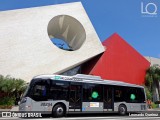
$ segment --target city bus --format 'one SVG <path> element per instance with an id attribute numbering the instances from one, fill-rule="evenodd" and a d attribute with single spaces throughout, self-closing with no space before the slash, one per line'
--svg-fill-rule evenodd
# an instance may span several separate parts
<path id="1" fill-rule="evenodd" d="M 146 98 L 145 91 L 143 86 L 116 81 L 110 80 L 104 80 L 100 78 L 102 77 L 89 75 L 78 74 L 73 76 L 55 75 L 40 75 L 33 78 L 29 84 L 29 85 L 23 96 L 22 100 L 20 102 L 19 107 L 19 111 L 30 111 L 35 112 L 39 111 L 46 114 L 51 114 L 55 117 L 61 117 L 71 113 L 107 113 L 116 112 L 120 114 L 120 115 L 124 115 L 129 112 L 141 111 L 145 111 L 147 109 L 146 104 Z"/>

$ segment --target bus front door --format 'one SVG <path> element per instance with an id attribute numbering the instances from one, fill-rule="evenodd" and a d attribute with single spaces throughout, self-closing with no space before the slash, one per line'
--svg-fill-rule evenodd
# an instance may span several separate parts
<path id="1" fill-rule="evenodd" d="M 104 86 L 104 101 L 103 99 L 104 107 L 104 111 L 113 111 L 113 88 L 108 86 Z"/>
<path id="2" fill-rule="evenodd" d="M 69 102 L 69 112 L 74 112 L 72 111 L 76 112 L 80 112 L 82 107 L 82 98 L 81 100 L 82 92 L 82 85 L 77 85 L 71 84 L 70 87 Z"/>

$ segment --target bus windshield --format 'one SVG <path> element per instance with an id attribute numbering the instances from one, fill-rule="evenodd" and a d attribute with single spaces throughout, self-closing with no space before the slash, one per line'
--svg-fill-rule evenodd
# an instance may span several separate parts
<path id="1" fill-rule="evenodd" d="M 28 85 L 27 88 L 24 93 L 22 97 L 25 97 L 27 94 L 30 88 L 30 85 Z"/>

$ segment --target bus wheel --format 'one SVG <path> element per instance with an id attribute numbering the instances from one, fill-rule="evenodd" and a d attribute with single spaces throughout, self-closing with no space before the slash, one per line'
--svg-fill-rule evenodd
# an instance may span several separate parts
<path id="1" fill-rule="evenodd" d="M 58 104 L 55 106 L 54 107 L 52 113 L 54 118 L 55 117 L 63 117 L 65 113 L 65 108 L 62 106 L 64 105 Z"/>
<path id="2" fill-rule="evenodd" d="M 120 105 L 118 109 L 120 115 L 125 115 L 127 113 L 127 109 L 125 105 Z"/>

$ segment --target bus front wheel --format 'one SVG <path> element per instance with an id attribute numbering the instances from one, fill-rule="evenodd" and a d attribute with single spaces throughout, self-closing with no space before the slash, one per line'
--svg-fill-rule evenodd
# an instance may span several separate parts
<path id="1" fill-rule="evenodd" d="M 54 118 L 55 117 L 63 117 L 65 113 L 65 109 L 63 105 L 59 104 L 55 105 L 52 112 Z"/>
<path id="2" fill-rule="evenodd" d="M 120 115 L 125 115 L 127 113 L 127 109 L 125 105 L 120 105 L 118 110 Z"/>

